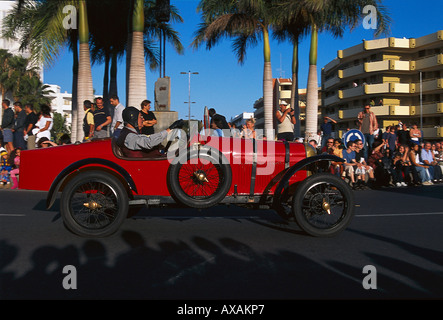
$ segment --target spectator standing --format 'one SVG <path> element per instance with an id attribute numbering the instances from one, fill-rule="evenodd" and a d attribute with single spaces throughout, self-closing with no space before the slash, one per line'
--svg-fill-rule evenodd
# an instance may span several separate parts
<path id="1" fill-rule="evenodd" d="M 23 110 L 21 102 L 15 102 L 14 105 L 14 110 L 16 115 L 13 132 L 13 143 L 15 148 L 26 149 L 26 143 L 24 139 L 24 133 L 26 117 L 27 115 L 25 111 Z"/>
<path id="2" fill-rule="evenodd" d="M 364 108 L 364 110 L 359 113 L 357 119 L 358 119 L 359 129 L 363 134 L 365 138 L 366 144 L 364 148 L 365 159 L 368 159 L 368 157 L 371 153 L 372 149 L 372 145 L 374 142 L 374 131 L 379 130 L 377 119 L 374 113 L 370 110 L 371 106 L 367 104 Z"/>
<path id="3" fill-rule="evenodd" d="M 51 134 L 50 130 L 52 129 L 53 125 L 53 119 L 51 115 L 51 110 L 49 106 L 47 105 L 41 105 L 40 108 L 40 115 L 39 119 L 36 124 L 34 129 L 32 131 L 36 138 L 37 144 L 39 140 L 39 139 L 44 138 L 42 137 L 49 139 L 47 140 L 51 140 Z"/>
<path id="4" fill-rule="evenodd" d="M 388 126 L 385 133 L 383 133 L 383 140 L 385 140 L 387 144 L 387 148 L 391 151 L 390 152 L 391 157 L 394 153 L 397 147 L 397 136 L 395 132 L 395 126 Z"/>
<path id="5" fill-rule="evenodd" d="M 110 125 L 112 120 L 110 114 L 107 108 L 104 107 L 103 102 L 103 98 L 99 97 L 97 98 L 96 99 L 96 108 L 93 113 L 94 115 L 94 126 L 95 124 L 94 133 L 94 138 L 105 138 L 109 137 L 108 129 L 109 123 Z"/>
<path id="6" fill-rule="evenodd" d="M 397 132 L 396 132 L 398 139 L 398 145 L 411 146 L 409 131 L 406 124 L 401 122 L 400 122 L 397 128 Z"/>
<path id="7" fill-rule="evenodd" d="M 13 136 L 14 116 L 14 112 L 10 107 L 10 101 L 6 99 L 2 100 L 3 115 L 2 119 L 1 128 L 3 136 L 3 141 L 5 145 L 6 150 L 8 154 L 12 152 L 14 148 L 13 141 Z"/>
<path id="8" fill-rule="evenodd" d="M 419 145 L 421 141 L 422 137 L 421 131 L 422 130 L 418 129 L 417 124 L 414 123 L 412 126 L 412 128 L 410 130 L 410 139 L 412 144 L 416 144 Z"/>
<path id="9" fill-rule="evenodd" d="M 320 126 L 320 128 L 322 132 L 321 147 L 320 149 L 323 149 L 325 146 L 328 139 L 332 138 L 333 127 L 333 123 L 336 124 L 337 122 L 331 118 L 326 116 L 325 115 L 323 123 Z"/>
<path id="10" fill-rule="evenodd" d="M 221 122 L 223 126 L 222 129 L 225 130 L 229 130 L 230 128 L 227 121 L 226 120 L 225 116 L 218 114 L 217 114 L 215 109 L 214 108 L 210 108 L 208 111 L 208 113 L 211 118 L 211 122 L 215 119 L 217 119 L 218 118 Z"/>
<path id="11" fill-rule="evenodd" d="M 212 136 L 220 137 L 224 137 L 224 134 L 222 129 L 221 128 L 223 124 L 222 123 L 220 120 L 221 119 L 213 119 L 215 120 L 211 122 L 211 129 L 213 129 L 213 130 Z"/>
<path id="12" fill-rule="evenodd" d="M 32 104 L 25 104 L 24 109 L 26 113 L 25 126 L 23 133 L 24 137 L 24 138 L 27 142 L 27 150 L 31 150 L 36 148 L 36 141 L 35 136 L 32 132 L 39 118 L 39 116 L 34 112 L 34 108 Z"/>
<path id="13" fill-rule="evenodd" d="M 248 119 L 247 121 L 246 119 L 246 124 L 242 131 L 242 138 L 249 139 L 255 139 L 256 137 L 256 135 L 254 121 L 253 119 Z"/>
<path id="14" fill-rule="evenodd" d="M 431 178 L 433 183 L 443 182 L 441 169 L 436 160 L 433 152 L 431 149 L 431 143 L 429 142 L 425 142 L 423 149 L 421 151 L 421 160 L 423 164 L 428 166 L 429 174 Z"/>
<path id="15" fill-rule="evenodd" d="M 93 137 L 95 125 L 94 124 L 94 117 L 92 109 L 92 102 L 89 100 L 84 100 L 83 104 L 84 112 L 85 110 L 85 115 L 83 120 L 83 124 L 84 140 L 85 141 Z"/>
<path id="16" fill-rule="evenodd" d="M 237 138 L 241 137 L 241 133 L 240 133 L 239 129 L 237 129 L 235 124 L 232 123 L 228 123 L 229 127 L 230 125 L 230 130 L 231 136 Z"/>
<path id="17" fill-rule="evenodd" d="M 149 135 L 154 134 L 155 131 L 153 126 L 157 124 L 157 120 L 154 113 L 150 111 L 151 105 L 151 101 L 147 100 L 143 100 L 141 104 L 141 108 L 142 124 L 140 131 L 141 134 Z"/>
<path id="18" fill-rule="evenodd" d="M 275 115 L 278 123 L 278 130 L 277 139 L 279 140 L 294 141 L 294 126 L 296 122 L 294 110 L 288 106 L 287 102 L 281 100 L 280 105 L 280 110 L 277 110 Z"/>
<path id="19" fill-rule="evenodd" d="M 110 104 L 114 106 L 115 108 L 114 115 L 112 120 L 111 127 L 113 131 L 113 137 L 117 139 L 119 135 L 124 126 L 123 123 L 122 113 L 125 107 L 119 102 L 119 99 L 117 95 L 112 95 L 110 99 Z"/>

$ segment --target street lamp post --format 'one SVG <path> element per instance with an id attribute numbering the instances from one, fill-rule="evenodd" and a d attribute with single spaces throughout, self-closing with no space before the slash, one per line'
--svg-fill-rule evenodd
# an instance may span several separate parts
<path id="1" fill-rule="evenodd" d="M 189 71 L 187 72 L 181 72 L 181 74 L 188 74 L 188 100 L 188 117 L 190 123 L 191 117 L 191 74 L 200 74 L 197 72 L 193 72 Z M 192 103 L 194 103 L 193 101 Z"/>

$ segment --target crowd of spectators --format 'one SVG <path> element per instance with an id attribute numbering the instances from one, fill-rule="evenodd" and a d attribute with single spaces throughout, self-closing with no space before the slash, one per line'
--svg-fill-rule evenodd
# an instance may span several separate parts
<path id="1" fill-rule="evenodd" d="M 443 182 L 443 141 L 430 142 L 425 140 L 417 133 L 417 125 L 413 124 L 410 131 L 405 123 L 393 126 L 388 126 L 385 131 L 376 135 L 370 149 L 365 152 L 366 147 L 361 139 L 348 141 L 345 146 L 341 139 L 327 138 L 326 146 L 318 149 L 318 153 L 324 153 L 333 154 L 344 159 L 344 163 L 332 162 L 328 170 L 348 181 L 354 189 L 378 188 L 383 187 L 401 187 L 438 184 Z"/>

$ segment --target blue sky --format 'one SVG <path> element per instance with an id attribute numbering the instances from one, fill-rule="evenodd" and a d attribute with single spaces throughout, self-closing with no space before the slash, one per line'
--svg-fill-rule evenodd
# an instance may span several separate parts
<path id="1" fill-rule="evenodd" d="M 178 112 L 180 118 L 186 118 L 188 114 L 188 76 L 179 73 L 191 71 L 200 73 L 191 77 L 191 102 L 191 114 L 200 120 L 205 106 L 212 107 L 229 119 L 242 112 L 253 112 L 253 103 L 262 96 L 263 64 L 263 50 L 260 41 L 256 47 L 248 49 L 245 64 L 239 65 L 231 49 L 231 41 L 227 38 L 209 52 L 203 47 L 195 51 L 189 47 L 200 19 L 196 11 L 198 0 L 171 0 L 171 4 L 176 5 L 185 23 L 175 25 L 186 51 L 182 55 L 178 55 L 167 44 L 166 49 L 166 76 L 171 77 L 171 109 Z M 420 2 L 415 0 L 383 0 L 392 19 L 389 34 L 380 37 L 417 38 L 443 29 L 442 16 L 443 0 L 425 0 Z M 347 32 L 342 39 L 336 39 L 328 34 L 319 34 L 318 65 L 319 74 L 321 68 L 336 57 L 337 51 L 361 43 L 362 39 L 370 40 L 375 38 L 372 30 L 367 30 L 361 25 L 351 32 Z M 51 69 L 45 70 L 44 79 L 45 83 L 61 85 L 61 90 L 71 92 L 72 84 L 72 57 L 66 49 Z M 291 77 L 292 47 L 289 43 L 271 42 L 271 58 L 273 77 Z M 299 78 L 300 88 L 305 88 L 307 83 L 309 40 L 309 36 L 300 43 Z M 102 93 L 103 65 L 97 65 L 92 68 L 94 89 L 98 95 Z M 125 66 L 123 60 L 118 71 L 118 93 L 122 101 L 125 101 Z M 147 98 L 154 101 L 154 84 L 160 73 L 147 71 Z M 106 17 L 103 23 L 104 27 L 113 21 Z"/>

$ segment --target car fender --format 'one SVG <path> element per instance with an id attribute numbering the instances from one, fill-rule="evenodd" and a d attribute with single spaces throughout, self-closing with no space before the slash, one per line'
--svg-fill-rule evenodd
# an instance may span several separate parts
<path id="1" fill-rule="evenodd" d="M 287 169 L 286 172 L 280 180 L 274 192 L 273 205 L 277 205 L 279 202 L 284 191 L 284 189 L 288 187 L 290 178 L 300 170 L 307 166 L 308 166 L 317 162 L 324 161 L 344 162 L 344 159 L 334 155 L 328 154 L 320 154 L 322 155 L 317 155 L 305 158 Z"/>
<path id="2" fill-rule="evenodd" d="M 134 181 L 129 173 L 119 165 L 109 160 L 97 158 L 87 158 L 73 163 L 60 172 L 57 176 L 52 183 L 47 196 L 46 205 L 47 209 L 51 208 L 54 203 L 56 195 L 65 181 L 68 176 L 72 173 L 76 171 L 85 166 L 90 169 L 90 165 L 96 164 L 104 166 L 109 169 L 110 168 L 116 172 L 126 181 L 128 189 L 133 191 L 137 193 L 136 185 L 135 185 Z"/>

